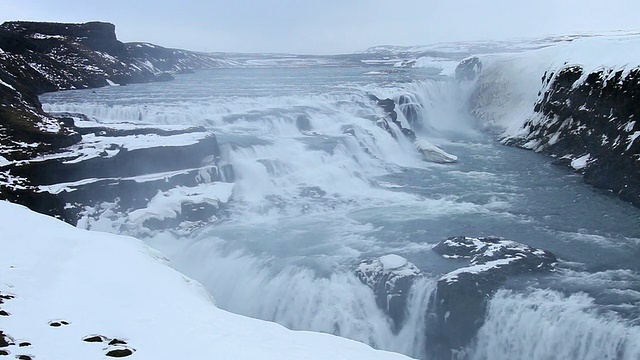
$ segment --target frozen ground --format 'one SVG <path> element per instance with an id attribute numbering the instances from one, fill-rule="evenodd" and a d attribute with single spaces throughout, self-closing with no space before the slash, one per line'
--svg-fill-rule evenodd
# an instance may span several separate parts
<path id="1" fill-rule="evenodd" d="M 2 254 L 0 258 L 0 307 L 3 315 L 0 329 L 10 345 L 1 349 L 15 356 L 26 355 L 36 359 L 103 359 L 107 353 L 131 354 L 134 359 L 401 359 L 408 358 L 398 354 L 374 350 L 364 344 L 330 335 L 288 330 L 278 324 L 249 318 L 218 309 L 201 285 L 174 270 L 163 256 L 134 238 L 81 230 L 49 217 L 34 213 L 23 207 L 0 201 L 0 223 Z"/>

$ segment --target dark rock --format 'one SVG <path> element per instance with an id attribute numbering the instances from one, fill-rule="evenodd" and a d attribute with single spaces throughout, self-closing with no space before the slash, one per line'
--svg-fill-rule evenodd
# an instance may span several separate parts
<path id="1" fill-rule="evenodd" d="M 22 342 L 21 342 L 17 345 L 20 347 L 27 347 L 33 345 L 30 342 L 26 341 Z"/>
<path id="2" fill-rule="evenodd" d="M 515 242 L 495 237 L 452 237 L 437 244 L 432 250 L 448 259 L 469 259 L 469 266 L 460 268 L 445 275 L 438 280 L 435 299 L 430 310 L 432 312 L 427 321 L 427 352 L 435 358 L 450 358 L 452 353 L 465 348 L 473 338 L 483 323 L 486 310 L 487 302 L 496 290 L 510 277 L 527 274 L 540 273 L 553 271 L 556 258 L 552 253 Z"/>
<path id="3" fill-rule="evenodd" d="M 8 335 L 3 332 L 3 330 L 0 330 L 0 348 L 7 347 L 11 345 L 14 345 L 14 342 L 12 338 Z"/>
<path id="4" fill-rule="evenodd" d="M 471 81 L 476 79 L 480 74 L 482 70 L 482 64 L 479 58 L 475 57 L 471 57 L 463 60 L 458 64 L 455 70 L 455 78 L 460 81 Z"/>
<path id="5" fill-rule="evenodd" d="M 49 323 L 49 326 L 54 327 L 59 327 L 69 325 L 69 322 L 68 322 L 64 320 L 58 320 L 54 321 L 50 321 Z"/>
<path id="6" fill-rule="evenodd" d="M 108 342 L 108 345 L 126 345 L 127 343 L 126 341 L 118 339 L 113 339 Z"/>
<path id="7" fill-rule="evenodd" d="M 82 340 L 86 342 L 103 342 L 107 339 L 103 336 L 99 335 L 87 335 L 89 336 L 85 336 Z"/>
<path id="8" fill-rule="evenodd" d="M 114 202 L 117 198 L 119 207 L 123 210 L 142 208 L 160 191 L 166 191 L 176 186 L 195 186 L 203 182 L 224 181 L 228 178 L 233 179 L 233 172 L 229 165 L 219 166 L 219 149 L 216 137 L 200 128 L 188 128 L 182 131 L 166 131 L 143 127 L 133 130 L 121 131 L 102 127 L 98 128 L 82 128 L 83 133 L 100 134 L 104 148 L 95 148 L 95 153 L 105 153 L 109 155 L 90 157 L 83 161 L 73 161 L 78 155 L 73 149 L 48 160 L 27 161 L 7 167 L 13 176 L 28 180 L 23 187 L 6 191 L 5 198 L 25 205 L 35 211 L 56 216 L 70 223 L 75 224 L 81 211 L 87 206 L 94 206 L 103 202 Z M 123 137 L 129 136 L 156 135 L 169 137 L 194 133 L 194 141 L 190 144 L 178 146 L 152 146 L 130 150 L 123 145 L 114 145 Z M 96 179 L 90 182 L 82 182 L 65 190 L 47 190 L 50 186 L 62 183 L 73 183 L 85 179 Z M 164 174 L 170 174 L 143 181 L 137 181 L 136 177 L 151 174 Z M 79 144 L 87 149 L 94 144 Z M 4 187 L 0 183 L 0 191 Z"/>
<path id="9" fill-rule="evenodd" d="M 10 312 L 9 314 L 8 312 L 4 310 L 0 310 L 0 316 L 10 316 Z"/>
<path id="10" fill-rule="evenodd" d="M 0 356 L 7 356 L 11 353 L 9 351 L 4 349 L 0 349 Z"/>
<path id="11" fill-rule="evenodd" d="M 420 276 L 420 271 L 416 266 L 400 256 L 391 254 L 383 256 L 379 258 L 370 260 L 363 260 L 359 265 L 355 272 L 358 277 L 363 283 L 371 288 L 374 292 L 377 305 L 381 309 L 389 316 L 393 323 L 395 332 L 398 332 L 404 323 L 407 309 L 407 302 L 411 287 L 416 277 Z"/>
<path id="12" fill-rule="evenodd" d="M 380 99 L 376 96 L 370 93 L 368 96 L 370 100 L 376 103 L 376 105 L 380 106 L 385 113 L 385 117 L 376 120 L 376 124 L 382 128 L 395 138 L 396 137 L 395 133 L 391 127 L 390 123 L 395 124 L 402 134 L 408 138 L 412 141 L 416 141 L 416 136 L 414 131 L 410 129 L 403 127 L 402 123 L 398 120 L 398 116 L 395 110 L 395 103 L 393 99 Z"/>
<path id="13" fill-rule="evenodd" d="M 18 355 L 17 354 L 16 359 L 23 360 L 32 360 L 33 358 L 33 356 L 29 355 Z"/>
<path id="14" fill-rule="evenodd" d="M 119 358 L 122 357 L 126 357 L 131 355 L 136 351 L 133 349 L 124 347 L 122 348 L 118 348 L 107 351 L 106 356 Z"/>

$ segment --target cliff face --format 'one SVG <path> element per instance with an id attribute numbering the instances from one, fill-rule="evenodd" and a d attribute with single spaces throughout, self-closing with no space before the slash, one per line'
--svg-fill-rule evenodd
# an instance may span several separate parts
<path id="1" fill-rule="evenodd" d="M 567 165 L 584 174 L 585 180 L 592 185 L 615 192 L 624 200 L 640 207 L 640 118 L 640 67 L 629 70 L 603 70 L 587 73 L 579 66 L 567 66 L 556 73 L 546 72 L 542 80 L 544 88 L 534 108 L 534 115 L 524 123 L 525 136 L 520 139 L 512 139 L 507 142 L 552 155 L 561 164 Z"/>
<path id="2" fill-rule="evenodd" d="M 201 128 L 174 129 L 170 131 L 143 126 L 125 132 L 116 125 L 108 129 L 76 114 L 54 117 L 44 112 L 38 99 L 39 94 L 52 91 L 99 87 L 108 85 L 170 80 L 173 73 L 220 66 L 218 60 L 212 55 L 164 48 L 149 44 L 125 44 L 116 39 L 114 24 L 97 22 L 73 24 L 24 22 L 6 22 L 0 26 L 0 198 L 20 203 L 40 212 L 60 217 L 74 224 L 87 206 L 119 202 L 111 207 L 125 213 L 143 207 L 160 191 L 170 191 L 175 187 L 201 187 L 201 177 L 216 181 L 233 181 L 228 168 L 226 178 L 222 173 L 217 143 L 214 135 Z M 206 219 L 219 209 L 217 198 L 225 202 L 228 197 L 211 195 L 198 216 Z M 139 176 L 151 177 L 155 181 L 136 181 Z M 131 138 L 142 139 L 144 146 L 132 143 Z M 184 214 L 188 211 L 178 209 L 176 215 Z"/>

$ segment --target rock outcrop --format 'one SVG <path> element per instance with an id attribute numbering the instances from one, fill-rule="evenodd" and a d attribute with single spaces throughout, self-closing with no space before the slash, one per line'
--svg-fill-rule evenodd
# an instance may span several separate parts
<path id="1" fill-rule="evenodd" d="M 398 118 L 398 115 L 395 109 L 396 105 L 394 100 L 389 98 L 385 99 L 381 99 L 374 95 L 370 94 L 369 99 L 382 109 L 384 113 L 384 117 L 377 119 L 377 125 L 389 133 L 395 138 L 397 135 L 391 125 L 393 123 L 402 134 L 412 141 L 415 141 L 416 137 L 415 133 L 412 129 L 404 127 L 402 123 Z"/>
<path id="2" fill-rule="evenodd" d="M 622 199 L 640 207 L 640 68 L 625 70 L 603 69 L 587 73 L 579 66 L 568 66 L 555 73 L 545 73 L 543 79 L 543 88 L 534 109 L 535 115 L 524 124 L 524 137 L 505 139 L 506 143 L 523 147 L 546 153 L 558 159 L 558 163 L 566 165 L 583 174 L 586 181 L 596 187 L 613 191 Z"/>
<path id="3" fill-rule="evenodd" d="M 487 302 L 494 292 L 510 277 L 527 274 L 543 273 L 553 271 L 556 258 L 552 253 L 515 242 L 495 237 L 481 237 L 477 238 L 460 236 L 449 238 L 437 244 L 432 250 L 448 259 L 465 259 L 469 261 L 468 265 L 444 275 L 438 280 L 436 292 L 427 326 L 427 352 L 437 359 L 451 358 L 452 354 L 463 350 L 473 338 L 484 321 Z"/>
<path id="4" fill-rule="evenodd" d="M 408 298 L 411 286 L 416 277 L 421 275 L 420 270 L 413 264 L 409 262 L 403 257 L 393 254 L 389 254 L 376 259 L 364 260 L 360 263 L 355 272 L 359 279 L 373 290 L 377 305 L 389 316 L 393 323 L 395 332 L 399 331 L 403 324 L 405 319 Z"/>

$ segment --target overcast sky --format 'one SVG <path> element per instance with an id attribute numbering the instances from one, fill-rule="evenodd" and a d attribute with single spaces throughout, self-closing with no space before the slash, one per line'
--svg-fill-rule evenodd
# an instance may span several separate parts
<path id="1" fill-rule="evenodd" d="M 249 52 L 283 52 L 305 54 L 326 54 L 349 53 L 377 45 L 420 45 L 452 41 L 520 38 L 556 34 L 639 29 L 640 1 L 636 0 L 474 0 L 386 0 L 198 0 L 0 0 L 0 20 L 28 20 L 66 22 L 107 21 L 115 24 L 118 37 L 123 41 L 145 41 L 164 46 L 200 51 Z"/>

